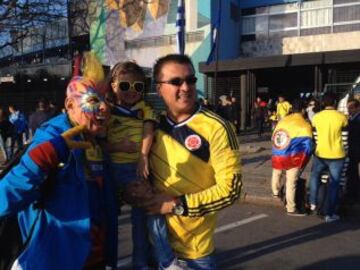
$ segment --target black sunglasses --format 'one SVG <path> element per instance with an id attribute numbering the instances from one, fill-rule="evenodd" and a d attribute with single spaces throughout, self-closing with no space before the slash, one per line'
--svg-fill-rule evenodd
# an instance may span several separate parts
<path id="1" fill-rule="evenodd" d="M 136 91 L 139 92 L 143 92 L 145 88 L 145 86 L 144 82 L 138 81 L 134 81 L 136 82 L 131 83 L 127 81 L 119 81 L 119 88 L 120 90 L 125 92 L 130 90 L 130 88 L 132 88 Z"/>
<path id="2" fill-rule="evenodd" d="M 159 81 L 155 82 L 158 84 L 162 83 L 169 84 L 179 87 L 180 86 L 185 82 L 189 85 L 193 85 L 196 84 L 197 80 L 197 77 L 193 76 L 188 76 L 190 77 L 183 78 L 185 79 L 177 77 L 166 81 Z"/>

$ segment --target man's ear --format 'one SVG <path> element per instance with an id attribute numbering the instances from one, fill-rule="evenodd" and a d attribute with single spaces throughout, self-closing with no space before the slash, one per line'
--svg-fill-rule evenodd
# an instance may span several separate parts
<path id="1" fill-rule="evenodd" d="M 67 111 L 71 111 L 74 107 L 74 100 L 71 98 L 66 98 L 65 101 L 65 108 Z"/>

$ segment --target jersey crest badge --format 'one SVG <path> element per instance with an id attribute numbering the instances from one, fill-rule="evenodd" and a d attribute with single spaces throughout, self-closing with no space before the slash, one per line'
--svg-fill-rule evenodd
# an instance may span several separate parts
<path id="1" fill-rule="evenodd" d="M 188 150 L 193 151 L 194 151 L 200 148 L 202 144 L 201 138 L 197 135 L 189 135 L 185 140 L 185 145 Z"/>
<path id="2" fill-rule="evenodd" d="M 281 150 L 287 148 L 290 143 L 290 137 L 288 133 L 284 130 L 280 129 L 274 132 L 272 139 L 273 145 L 276 149 Z"/>

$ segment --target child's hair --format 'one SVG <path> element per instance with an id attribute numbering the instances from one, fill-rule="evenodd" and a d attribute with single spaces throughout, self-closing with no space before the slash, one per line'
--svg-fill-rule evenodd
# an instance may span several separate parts
<path id="1" fill-rule="evenodd" d="M 139 76 L 141 80 L 145 82 L 146 78 L 145 74 L 143 70 L 139 65 L 134 62 L 130 61 L 125 61 L 127 62 L 119 62 L 113 66 L 113 67 L 109 73 L 107 80 L 107 87 L 111 90 L 109 91 L 108 91 L 106 96 L 106 100 L 111 103 L 114 103 L 116 99 L 114 92 L 111 86 L 111 83 L 115 82 L 118 78 L 120 75 L 127 74 L 131 73 L 132 74 Z"/>
<path id="2" fill-rule="evenodd" d="M 140 77 L 142 81 L 145 81 L 145 74 L 143 70 L 139 65 L 134 62 L 130 61 L 126 61 L 128 62 L 120 62 L 118 63 L 112 68 L 110 73 L 111 79 L 110 83 L 115 81 L 120 75 L 130 73 L 136 75 Z"/>

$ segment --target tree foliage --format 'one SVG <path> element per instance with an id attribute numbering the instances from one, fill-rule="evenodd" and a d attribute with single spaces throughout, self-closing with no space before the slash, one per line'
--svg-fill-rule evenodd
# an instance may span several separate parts
<path id="1" fill-rule="evenodd" d="M 42 27 L 51 22 L 67 16 L 67 0 L 0 0 L 0 50 L 15 45 L 19 39 L 23 39 L 31 34 L 32 30 L 38 28 Z"/>

